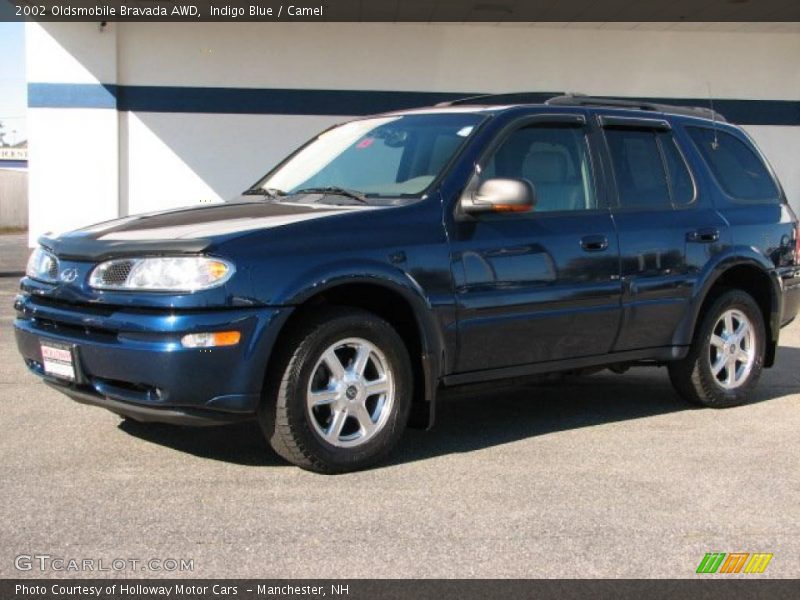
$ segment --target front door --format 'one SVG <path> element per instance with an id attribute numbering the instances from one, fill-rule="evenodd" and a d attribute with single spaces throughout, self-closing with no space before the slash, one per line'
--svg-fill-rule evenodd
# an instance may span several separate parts
<path id="1" fill-rule="evenodd" d="M 533 184 L 537 199 L 535 209 L 526 213 L 487 214 L 455 220 L 450 233 L 453 277 L 456 283 L 459 347 L 456 370 L 461 373 L 603 354 L 611 350 L 621 320 L 618 241 L 613 220 L 599 193 L 584 117 L 548 115 L 529 118 L 506 130 L 479 164 L 474 179 L 503 178 L 525 178 Z"/>

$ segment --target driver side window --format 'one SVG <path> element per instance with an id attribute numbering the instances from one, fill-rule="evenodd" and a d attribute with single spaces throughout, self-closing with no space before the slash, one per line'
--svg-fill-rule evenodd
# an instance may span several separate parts
<path id="1" fill-rule="evenodd" d="M 488 160 L 481 172 L 481 179 L 500 178 L 526 179 L 533 184 L 537 199 L 535 212 L 589 210 L 597 208 L 597 203 L 587 142 L 584 128 L 552 125 L 533 125 L 516 130 L 507 137 Z"/>

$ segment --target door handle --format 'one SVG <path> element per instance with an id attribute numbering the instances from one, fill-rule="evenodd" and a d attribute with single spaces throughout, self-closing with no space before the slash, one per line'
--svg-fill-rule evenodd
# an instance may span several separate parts
<path id="1" fill-rule="evenodd" d="M 581 247 L 584 251 L 589 252 L 603 251 L 607 249 L 609 244 L 608 239 L 605 235 L 589 235 L 582 238 L 580 242 Z"/>
<path id="2" fill-rule="evenodd" d="M 718 229 L 711 227 L 713 228 L 704 228 L 688 232 L 685 239 L 689 242 L 704 243 L 712 243 L 718 241 L 720 237 L 720 233 Z"/>

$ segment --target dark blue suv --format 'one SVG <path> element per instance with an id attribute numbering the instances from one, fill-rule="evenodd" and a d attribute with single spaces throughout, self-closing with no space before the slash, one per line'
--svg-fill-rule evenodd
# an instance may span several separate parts
<path id="1" fill-rule="evenodd" d="M 443 387 L 515 377 L 645 364 L 666 365 L 675 388 L 688 401 L 710 407 L 727 407 L 747 401 L 764 367 L 773 365 L 781 327 L 795 318 L 800 300 L 800 256 L 797 221 L 771 168 L 746 134 L 711 110 L 576 96 L 559 96 L 544 104 L 502 104 L 503 98 L 488 97 L 358 119 L 327 130 L 296 151 L 240 197 L 224 204 L 127 217 L 60 235 L 45 235 L 31 257 L 16 303 L 16 340 L 28 367 L 55 388 L 80 402 L 101 406 L 131 419 L 201 425 L 256 418 L 277 453 L 303 468 L 332 473 L 362 468 L 384 458 L 408 425 L 430 427 L 437 394 Z"/>

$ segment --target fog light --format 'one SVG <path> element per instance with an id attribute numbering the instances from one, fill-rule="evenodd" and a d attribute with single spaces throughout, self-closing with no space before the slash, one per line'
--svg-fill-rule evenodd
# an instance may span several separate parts
<path id="1" fill-rule="evenodd" d="M 182 336 L 181 343 L 184 347 L 191 348 L 201 348 L 227 346 L 231 346 L 236 345 L 240 341 L 241 335 L 239 331 L 226 331 L 222 332 L 212 332 L 189 334 Z"/>

